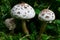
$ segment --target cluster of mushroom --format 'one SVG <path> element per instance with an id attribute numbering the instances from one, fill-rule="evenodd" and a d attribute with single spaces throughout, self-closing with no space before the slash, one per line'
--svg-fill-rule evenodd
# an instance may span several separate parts
<path id="1" fill-rule="evenodd" d="M 29 35 L 29 32 L 26 26 L 26 22 L 25 22 L 27 19 L 30 19 L 33 18 L 35 16 L 35 12 L 34 9 L 29 4 L 25 3 L 18 4 L 14 6 L 13 8 L 11 9 L 11 15 L 13 18 L 21 19 L 22 20 L 22 28 L 23 28 L 23 30 L 27 35 Z M 6 18 L 5 23 L 6 25 L 8 24 L 8 26 L 7 27 L 10 29 L 11 25 L 13 25 L 12 23 L 10 23 L 11 22 L 11 19 L 10 20 L 7 20 Z M 14 29 L 11 29 L 11 30 L 14 30 Z M 10 21 L 10 22 L 7 21 Z M 8 22 L 8 23 L 7 23 Z M 15 27 L 14 28 L 15 28 Z"/>
<path id="2" fill-rule="evenodd" d="M 25 34 L 29 35 L 29 32 L 26 26 L 26 22 L 24 22 L 28 19 L 34 18 L 35 16 L 35 11 L 34 10 L 29 4 L 25 3 L 21 3 L 16 5 L 11 9 L 11 14 L 12 18 L 8 19 L 5 20 L 5 23 L 6 25 L 9 29 L 10 30 L 14 30 L 16 26 L 16 24 L 10 20 L 14 20 L 14 18 L 21 19 L 22 21 L 22 26 L 24 33 L 27 33 Z M 38 19 L 44 22 L 44 24 L 48 22 L 53 21 L 55 19 L 55 15 L 54 12 L 48 9 L 45 9 L 41 11 L 38 16 Z M 43 31 L 42 28 L 41 30 Z M 11 24 L 11 22 L 12 22 L 12 23 Z M 10 29 L 10 28 L 11 28 L 12 29 Z M 43 33 L 43 32 L 42 31 L 42 33 Z"/>

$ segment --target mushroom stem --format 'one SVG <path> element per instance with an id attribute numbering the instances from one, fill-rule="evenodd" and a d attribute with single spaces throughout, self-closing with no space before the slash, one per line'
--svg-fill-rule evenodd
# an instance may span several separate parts
<path id="1" fill-rule="evenodd" d="M 39 36 L 38 40 L 41 40 L 41 37 L 43 33 L 45 30 L 47 23 L 48 22 L 43 22 L 42 27 L 41 25 Z"/>
<path id="2" fill-rule="evenodd" d="M 29 32 L 26 26 L 26 21 L 24 20 L 22 20 L 22 28 L 25 34 L 29 35 Z"/>

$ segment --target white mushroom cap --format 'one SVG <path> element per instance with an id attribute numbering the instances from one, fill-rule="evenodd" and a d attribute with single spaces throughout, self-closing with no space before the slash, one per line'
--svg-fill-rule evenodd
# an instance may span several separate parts
<path id="1" fill-rule="evenodd" d="M 6 27 L 10 29 L 8 30 L 14 30 L 16 27 L 16 25 L 13 18 L 9 18 L 7 19 L 6 19 L 4 23 L 5 23 Z"/>
<path id="2" fill-rule="evenodd" d="M 35 15 L 35 11 L 34 10 L 29 4 L 25 3 L 20 3 L 22 4 L 18 4 L 14 6 L 11 10 L 11 15 L 16 18 L 23 19 L 30 19 L 34 17 Z"/>
<path id="3" fill-rule="evenodd" d="M 48 9 L 45 9 L 43 10 L 39 13 L 38 18 L 42 21 L 53 21 L 55 19 L 55 15 L 54 12 Z"/>

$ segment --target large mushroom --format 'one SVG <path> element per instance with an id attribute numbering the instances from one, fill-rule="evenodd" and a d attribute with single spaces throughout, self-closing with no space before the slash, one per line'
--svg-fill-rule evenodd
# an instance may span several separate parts
<path id="1" fill-rule="evenodd" d="M 25 3 L 21 3 L 16 5 L 11 9 L 11 16 L 14 18 L 21 19 L 22 21 L 22 27 L 25 34 L 29 35 L 29 32 L 26 26 L 26 20 L 29 19 L 33 18 L 35 15 L 35 11 L 34 10 L 29 4 Z"/>
<path id="2" fill-rule="evenodd" d="M 48 9 L 44 9 L 39 13 L 38 18 L 38 19 L 42 21 L 43 23 L 43 24 L 40 29 L 40 34 L 39 32 L 40 40 L 41 40 L 41 34 L 43 33 L 48 22 L 52 23 L 51 22 L 54 20 L 55 20 L 55 13 L 52 11 Z"/>

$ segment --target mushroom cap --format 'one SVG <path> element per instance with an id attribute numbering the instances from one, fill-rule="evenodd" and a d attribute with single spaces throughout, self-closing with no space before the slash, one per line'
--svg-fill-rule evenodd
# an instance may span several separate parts
<path id="1" fill-rule="evenodd" d="M 20 3 L 22 4 L 18 4 L 14 6 L 11 10 L 11 15 L 16 18 L 23 19 L 30 19 L 34 17 L 35 15 L 35 11 L 34 10 L 29 4 L 25 3 Z"/>
<path id="2" fill-rule="evenodd" d="M 5 23 L 6 27 L 10 30 L 14 30 L 16 27 L 16 25 L 14 21 L 14 18 L 9 18 L 7 19 L 6 19 L 4 23 Z"/>
<path id="3" fill-rule="evenodd" d="M 54 12 L 48 9 L 45 9 L 41 11 L 38 16 L 38 19 L 42 21 L 53 21 L 55 19 L 55 15 Z"/>

